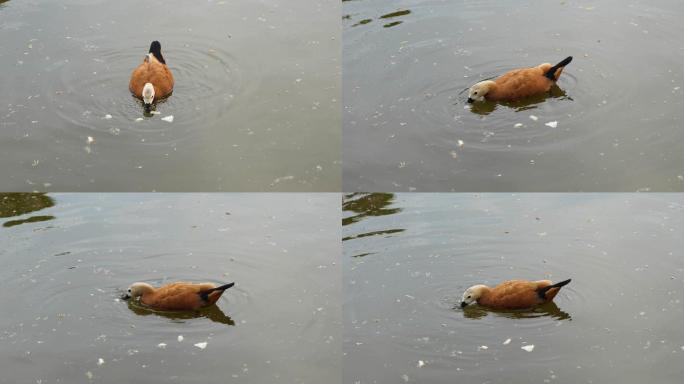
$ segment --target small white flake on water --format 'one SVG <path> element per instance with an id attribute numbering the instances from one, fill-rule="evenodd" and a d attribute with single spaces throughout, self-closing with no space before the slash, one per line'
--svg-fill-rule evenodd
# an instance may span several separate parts
<path id="1" fill-rule="evenodd" d="M 459 147 L 461 147 L 461 149 L 464 145 L 464 141 L 459 139 L 457 142 Z"/>
<path id="2" fill-rule="evenodd" d="M 94 142 L 94 138 L 92 136 L 88 136 L 87 139 L 87 143 L 90 144 Z"/>
<path id="3" fill-rule="evenodd" d="M 108 114 L 107 113 L 104 117 L 104 119 L 112 119 L 112 115 Z"/>
<path id="4" fill-rule="evenodd" d="M 92 380 L 93 379 L 93 375 L 92 372 L 88 371 L 87 370 L 86 375 L 89 380 Z"/>
<path id="5" fill-rule="evenodd" d="M 173 115 L 168 115 L 170 116 L 166 116 L 160 119 L 162 120 L 170 123 L 173 122 L 174 118 Z"/>
<path id="6" fill-rule="evenodd" d="M 157 115 L 162 113 L 158 111 L 157 111 L 153 111 L 149 112 L 153 115 Z"/>
<path id="7" fill-rule="evenodd" d="M 141 117 L 139 117 L 134 120 L 137 122 L 145 120 Z"/>
<path id="8" fill-rule="evenodd" d="M 503 345 L 508 345 L 511 341 L 511 339 L 510 338 L 506 339 L 503 343 Z"/>
<path id="9" fill-rule="evenodd" d="M 514 126 L 514 128 L 519 128 L 523 126 L 523 124 L 521 123 L 516 123 Z"/>
<path id="10" fill-rule="evenodd" d="M 535 346 L 530 344 L 531 345 L 526 345 L 521 347 L 521 349 L 522 349 L 528 352 L 532 352 L 533 351 Z"/>
<path id="11" fill-rule="evenodd" d="M 484 345 L 480 346 L 477 348 L 480 350 L 487 350 L 488 348 L 488 346 Z"/>
<path id="12" fill-rule="evenodd" d="M 403 373 L 402 378 L 406 383 L 407 381 L 408 383 L 409 379 L 408 375 L 404 374 Z"/>
<path id="13" fill-rule="evenodd" d="M 103 365 L 106 362 L 101 358 L 99 358 L 97 364 L 99 366 Z"/>
<path id="14" fill-rule="evenodd" d="M 425 364 L 425 362 L 421 360 L 419 360 L 417 366 L 419 368 L 423 367 Z"/>
<path id="15" fill-rule="evenodd" d="M 181 335 L 180 334 L 177 338 L 178 342 L 182 342 L 184 339 L 185 338 Z"/>
<path id="16" fill-rule="evenodd" d="M 556 128 L 558 126 L 558 122 L 556 121 L 552 121 L 545 124 L 545 125 L 550 127 L 552 128 Z"/>
<path id="17" fill-rule="evenodd" d="M 208 343 L 206 342 L 199 342 L 201 343 L 197 343 L 193 345 L 201 349 L 205 349 Z"/>
<path id="18" fill-rule="evenodd" d="M 156 346 L 161 349 L 165 349 L 167 345 L 168 344 L 161 342 L 163 343 L 160 343 Z"/>
<path id="19" fill-rule="evenodd" d="M 530 115 L 529 118 L 534 121 L 537 121 L 538 119 L 538 117 L 534 115 Z"/>

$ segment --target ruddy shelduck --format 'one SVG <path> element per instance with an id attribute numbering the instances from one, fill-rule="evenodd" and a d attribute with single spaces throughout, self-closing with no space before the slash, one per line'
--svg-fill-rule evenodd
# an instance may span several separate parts
<path id="1" fill-rule="evenodd" d="M 483 285 L 475 285 L 469 288 L 464 292 L 461 303 L 461 308 L 464 308 L 470 304 L 476 302 L 480 305 L 493 309 L 526 309 L 552 301 L 562 287 L 570 283 L 571 279 L 568 279 L 554 284 L 549 280 L 530 281 L 522 280 L 511 280 L 502 283 L 493 288 Z"/>
<path id="2" fill-rule="evenodd" d="M 492 101 L 514 101 L 548 92 L 559 78 L 565 66 L 569 64 L 572 60 L 572 55 L 555 65 L 547 63 L 541 64 L 535 67 L 512 70 L 493 80 L 486 80 L 477 83 L 470 88 L 467 101 L 470 103 L 487 100 Z"/>
<path id="3" fill-rule="evenodd" d="M 150 46 L 149 52 L 145 57 L 142 63 L 132 72 L 129 84 L 129 89 L 135 96 L 143 101 L 146 110 L 150 109 L 152 104 L 155 99 L 161 99 L 167 97 L 172 93 L 174 85 L 174 78 L 165 61 L 161 53 L 161 44 L 157 41 L 153 41 Z"/>
<path id="4" fill-rule="evenodd" d="M 215 304 L 226 289 L 233 287 L 234 283 L 225 284 L 217 287 L 214 283 L 198 283 L 178 282 L 155 288 L 149 284 L 141 282 L 136 282 L 129 287 L 123 299 L 138 299 L 143 304 L 153 309 L 171 311 L 178 311 L 195 310 Z"/>

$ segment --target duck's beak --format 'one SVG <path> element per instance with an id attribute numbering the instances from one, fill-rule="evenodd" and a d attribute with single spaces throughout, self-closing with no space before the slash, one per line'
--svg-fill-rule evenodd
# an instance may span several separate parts
<path id="1" fill-rule="evenodd" d="M 460 308 L 465 308 L 468 304 L 464 301 L 462 301 L 460 305 L 462 307 Z"/>
<path id="2" fill-rule="evenodd" d="M 468 103 L 474 103 L 475 100 L 469 97 L 467 100 Z"/>

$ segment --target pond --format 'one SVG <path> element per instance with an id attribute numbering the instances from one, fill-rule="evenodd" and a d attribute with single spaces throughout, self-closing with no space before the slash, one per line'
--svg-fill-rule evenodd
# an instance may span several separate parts
<path id="1" fill-rule="evenodd" d="M 344 371 L 344 383 L 642 383 L 646 382 L 677 383 L 682 379 L 684 305 L 681 296 L 684 291 L 684 196 L 664 194 L 535 194 L 515 195 L 493 194 L 350 194 L 345 198 L 343 215 Z M 495 311 L 477 306 L 460 308 L 461 294 L 475 283 L 493 286 L 508 279 L 550 280 L 561 281 L 571 277 L 573 282 L 562 288 L 552 304 L 525 311 Z"/>
<path id="2" fill-rule="evenodd" d="M 47 1 L 0 1 L 0 154 L 2 191 L 199 191 L 335 191 L 340 189 L 340 56 L 339 3 L 331 0 L 308 0 L 293 2 L 278 0 L 250 1 L 161 2 L 55 0 Z M 153 40 L 160 40 L 165 59 L 176 80 L 173 95 L 157 103 L 156 114 L 145 114 L 141 102 L 129 94 L 128 83 L 132 70 L 141 63 Z"/>
<path id="3" fill-rule="evenodd" d="M 0 303 L 4 309 L 0 321 L 0 383 L 159 383 L 203 383 L 340 382 L 341 354 L 339 195 L 311 194 L 246 195 L 242 194 L 1 194 L 0 199 Z M 156 285 L 176 281 L 235 283 L 214 306 L 196 313 L 159 313 L 119 298 L 127 287 L 138 280 Z"/>
<path id="4" fill-rule="evenodd" d="M 458 191 L 520 192 L 625 191 L 684 191 L 684 132 L 682 128 L 684 95 L 684 50 L 678 48 L 683 29 L 684 4 L 673 0 L 623 2 L 615 0 L 598 2 L 578 1 L 488 1 L 361 0 L 343 2 L 343 127 L 344 191 L 416 191 L 435 192 Z M 466 103 L 469 86 L 516 68 L 535 66 L 544 62 L 557 63 L 569 55 L 574 58 L 549 94 L 515 103 L 487 103 L 472 105 Z"/>

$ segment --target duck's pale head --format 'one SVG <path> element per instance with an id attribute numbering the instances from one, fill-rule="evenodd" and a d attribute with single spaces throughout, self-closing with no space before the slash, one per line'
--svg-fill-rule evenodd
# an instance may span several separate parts
<path id="1" fill-rule="evenodd" d="M 149 284 L 141 282 L 137 282 L 129 286 L 126 293 L 124 295 L 123 299 L 134 299 L 140 297 L 146 293 L 153 292 L 154 288 Z"/>
<path id="2" fill-rule="evenodd" d="M 460 304 L 461 308 L 464 308 L 469 305 L 477 301 L 482 295 L 487 288 L 487 286 L 483 285 L 475 285 L 470 287 L 463 293 L 462 300 Z"/>
<path id="3" fill-rule="evenodd" d="M 473 103 L 476 101 L 484 101 L 487 94 L 495 83 L 490 80 L 485 80 L 475 84 L 470 88 L 467 103 Z"/>
<path id="4" fill-rule="evenodd" d="M 150 83 L 149 82 L 144 85 L 142 92 L 142 98 L 146 108 L 147 108 L 151 107 L 152 103 L 154 100 L 155 93 L 154 86 Z"/>

